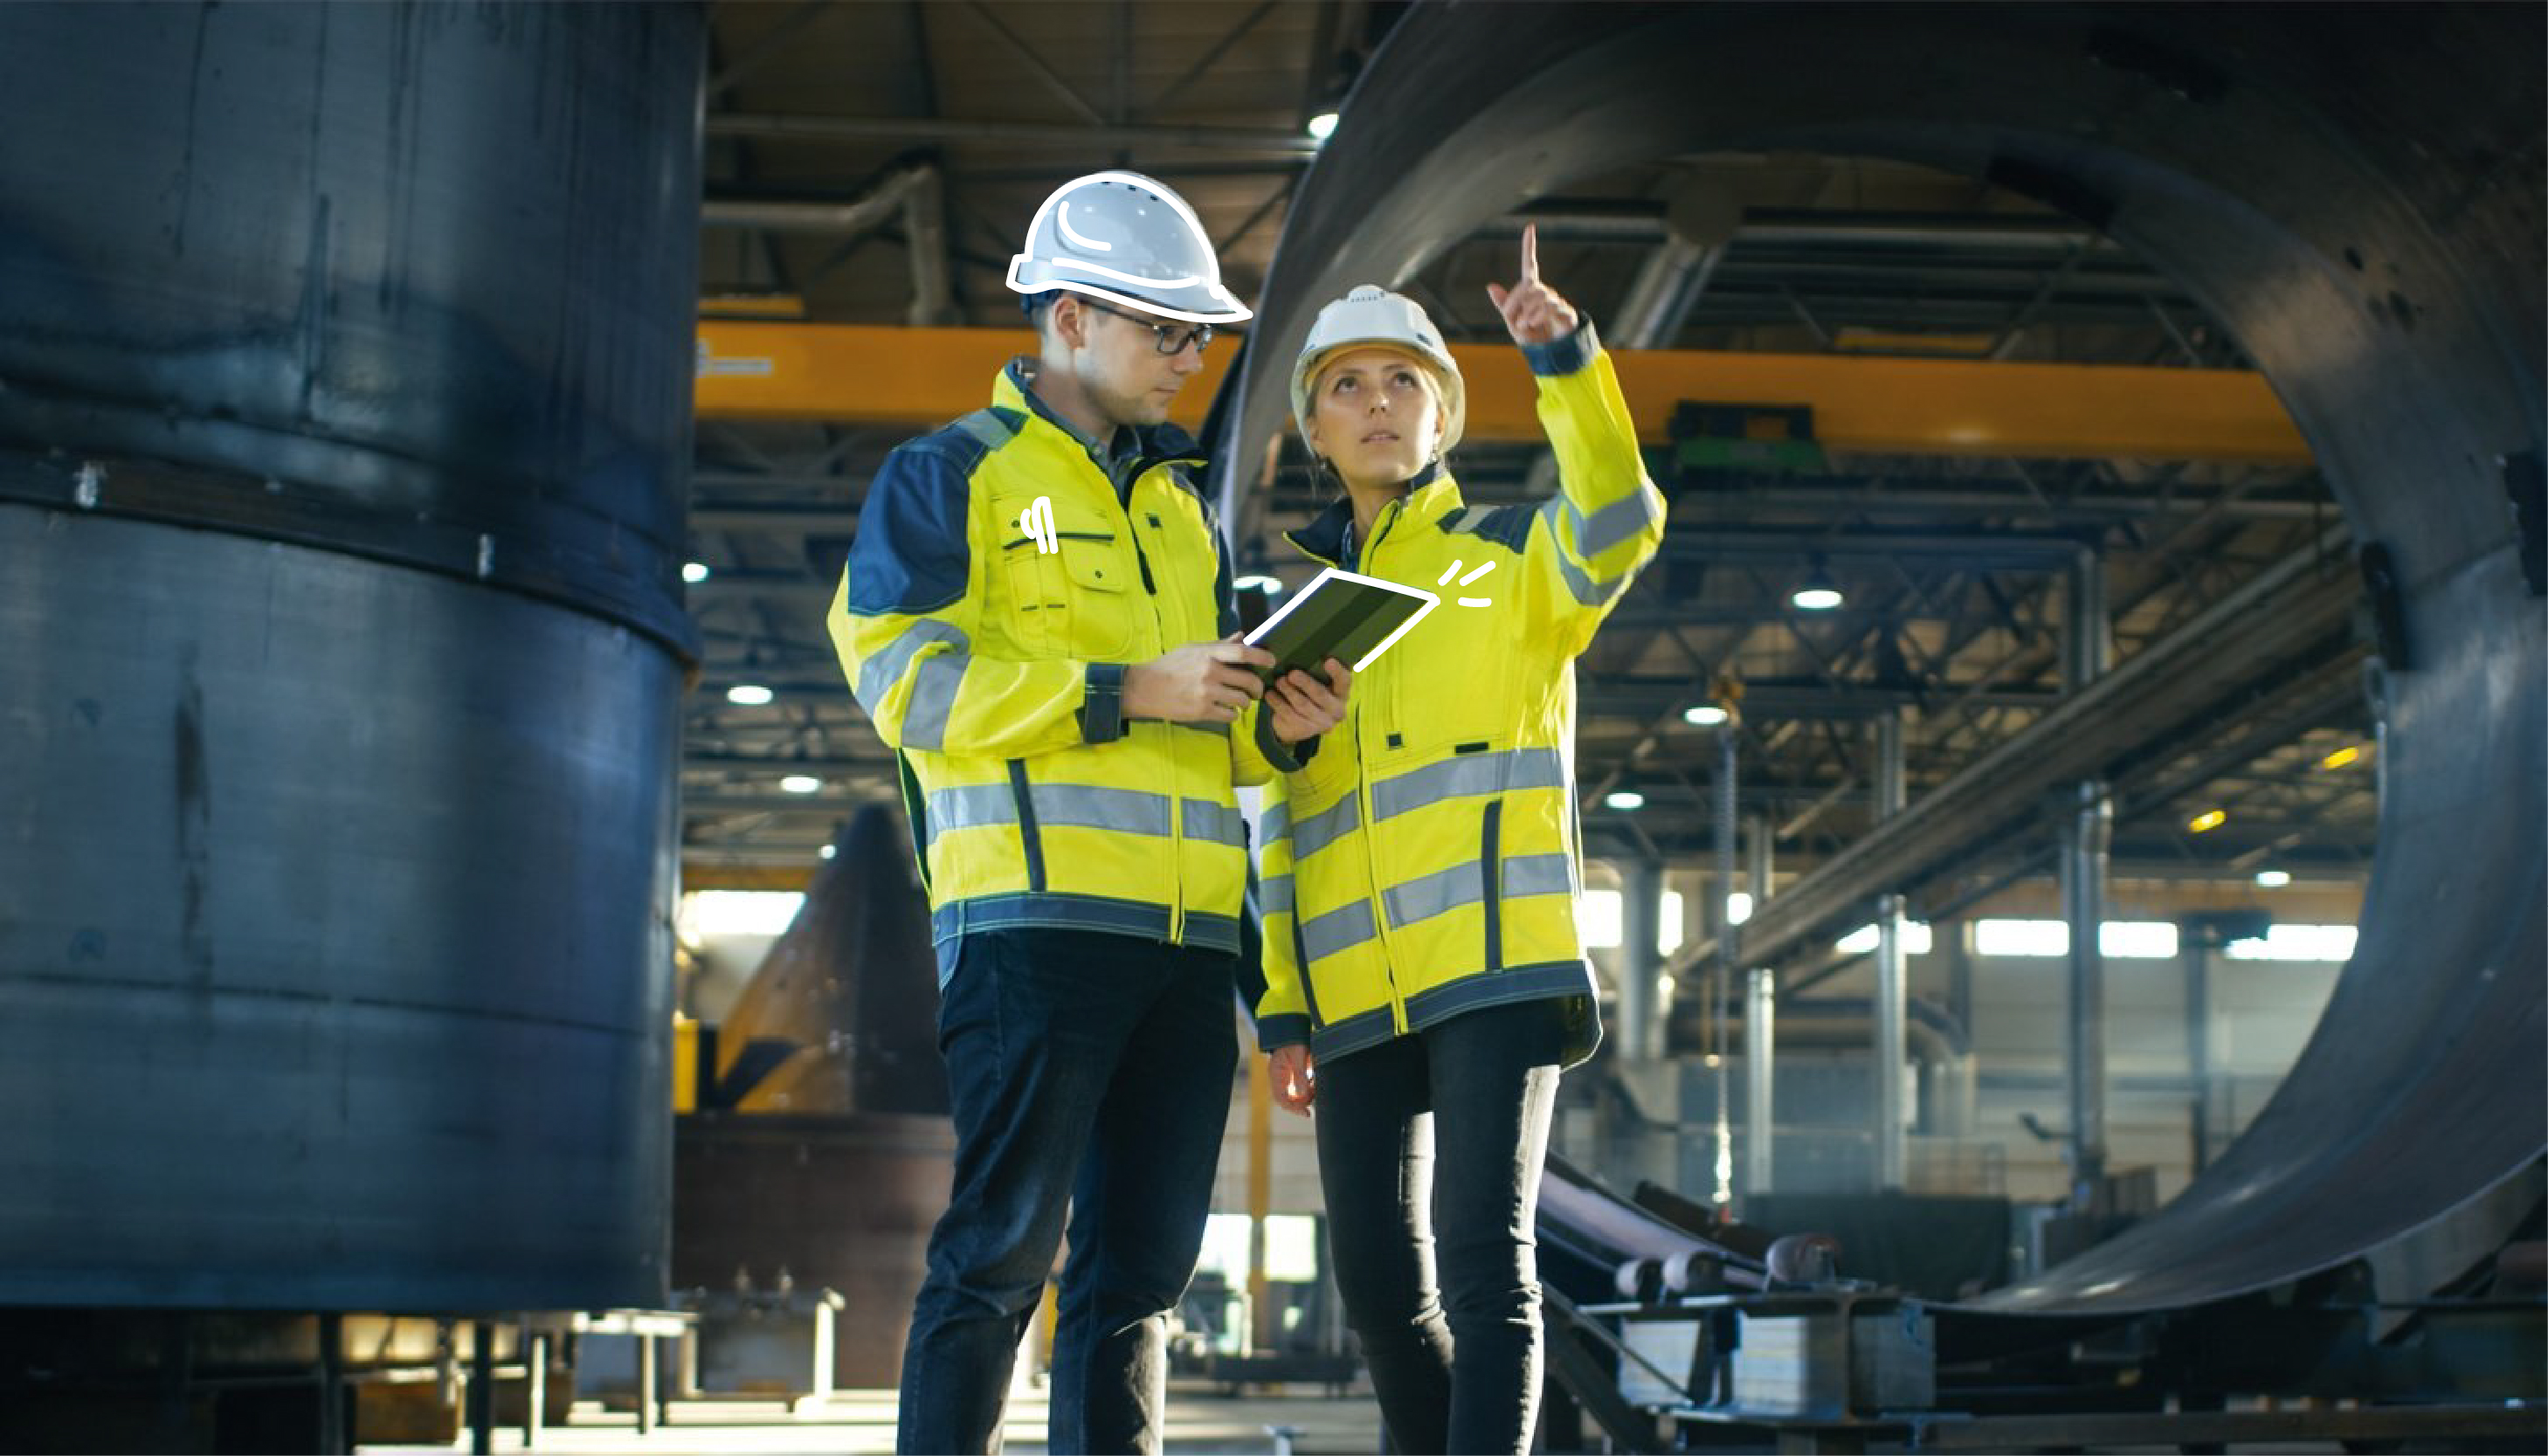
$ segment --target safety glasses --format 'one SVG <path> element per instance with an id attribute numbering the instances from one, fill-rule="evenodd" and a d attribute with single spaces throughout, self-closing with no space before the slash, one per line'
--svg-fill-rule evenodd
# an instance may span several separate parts
<path id="1" fill-rule="evenodd" d="M 1200 352 L 1208 348 L 1215 336 L 1215 327 L 1209 323 L 1161 322 L 1151 318 L 1109 306 L 1086 295 L 1073 294 L 1081 305 L 1149 327 L 1153 333 L 1156 351 L 1161 355 L 1174 356 L 1181 353 L 1190 345 Z"/>

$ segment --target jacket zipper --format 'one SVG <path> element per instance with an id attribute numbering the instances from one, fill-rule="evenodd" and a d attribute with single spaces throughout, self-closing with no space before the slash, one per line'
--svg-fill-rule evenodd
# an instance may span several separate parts
<path id="1" fill-rule="evenodd" d="M 1390 946 L 1388 907 L 1379 864 L 1380 836 L 1369 789 L 1371 753 L 1364 731 L 1366 720 L 1364 706 L 1358 702 L 1353 709 L 1359 762 L 1355 788 L 1365 840 L 1365 860 L 1371 887 L 1376 937 L 1381 946 L 1382 969 L 1389 991 L 1394 1033 L 1404 1035 L 1410 1030 L 1406 1001 L 1394 971 L 1395 958 Z M 1404 498 L 1388 502 L 1377 519 L 1371 540 L 1361 546 L 1357 567 L 1362 575 L 1379 576 L 1376 560 L 1377 550 L 1404 504 Z"/>
<path id="2" fill-rule="evenodd" d="M 1163 736 L 1170 758 L 1170 774 L 1166 796 L 1171 849 L 1172 890 L 1168 943 L 1183 946 L 1187 916 L 1184 877 L 1183 814 L 1182 766 L 1177 760 L 1183 751 L 1182 734 L 1172 732 Z M 1169 640 L 1168 624 L 1162 614 L 1164 607 L 1131 509 L 1131 498 L 1150 469 L 1163 462 L 1136 458 L 1131 467 L 1131 487 L 1123 492 L 1114 489 L 1114 477 L 1109 473 L 1109 497 L 1114 500 L 1128 540 L 1133 544 L 1151 610 L 1156 644 Z"/>

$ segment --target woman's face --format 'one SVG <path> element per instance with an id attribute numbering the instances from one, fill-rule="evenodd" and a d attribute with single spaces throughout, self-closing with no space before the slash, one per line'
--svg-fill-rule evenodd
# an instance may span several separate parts
<path id="1" fill-rule="evenodd" d="M 1412 478 L 1434 458 L 1445 420 L 1428 369 L 1410 355 L 1395 349 L 1373 346 L 1347 349 L 1325 362 L 1314 380 L 1310 435 L 1317 452 L 1330 461 L 1349 485 L 1392 485 Z"/>

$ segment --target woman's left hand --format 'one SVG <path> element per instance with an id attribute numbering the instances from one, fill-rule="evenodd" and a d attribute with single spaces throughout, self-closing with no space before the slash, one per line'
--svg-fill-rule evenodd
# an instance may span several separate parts
<path id="1" fill-rule="evenodd" d="M 1322 684 L 1306 673 L 1296 670 L 1285 675 L 1266 690 L 1264 701 L 1273 712 L 1272 730 L 1277 740 L 1288 745 L 1317 737 L 1338 726 L 1343 719 L 1354 674 L 1331 657 L 1323 665 L 1329 682 Z"/>
<path id="2" fill-rule="evenodd" d="M 1582 320 L 1577 310 L 1539 278 L 1535 225 L 1526 225 L 1521 243 L 1520 278 L 1510 289 L 1491 282 L 1487 291 L 1516 343 L 1527 345 L 1550 342 L 1574 332 Z"/>

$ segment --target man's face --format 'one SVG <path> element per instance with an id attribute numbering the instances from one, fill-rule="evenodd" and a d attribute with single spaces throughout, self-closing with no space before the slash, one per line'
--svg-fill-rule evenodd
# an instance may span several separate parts
<path id="1" fill-rule="evenodd" d="M 1171 356 L 1158 352 L 1158 336 L 1146 320 L 1124 317 L 1070 294 L 1054 304 L 1054 325 L 1070 345 L 1075 376 L 1092 402 L 1116 424 L 1147 426 L 1165 422 L 1178 391 L 1203 367 L 1202 348 L 1191 342 Z M 1174 328 L 1186 327 L 1175 320 L 1160 319 Z"/>

